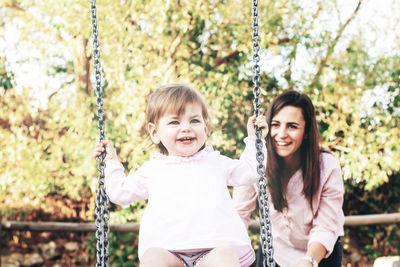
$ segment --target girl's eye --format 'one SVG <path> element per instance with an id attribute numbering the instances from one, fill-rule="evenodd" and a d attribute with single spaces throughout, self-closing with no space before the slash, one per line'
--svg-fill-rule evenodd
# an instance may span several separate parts
<path id="1" fill-rule="evenodd" d="M 191 123 L 198 123 L 201 121 L 197 119 L 193 119 L 192 118 Z"/>
<path id="2" fill-rule="evenodd" d="M 170 121 L 169 124 L 172 125 L 179 125 L 179 121 Z"/>

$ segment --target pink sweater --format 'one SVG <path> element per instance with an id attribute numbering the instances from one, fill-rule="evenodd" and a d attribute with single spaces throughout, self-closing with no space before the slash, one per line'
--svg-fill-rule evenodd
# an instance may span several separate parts
<path id="1" fill-rule="evenodd" d="M 141 199 L 148 199 L 148 203 L 140 224 L 139 241 L 139 259 L 148 248 L 159 247 L 174 251 L 209 248 L 227 245 L 233 247 L 236 251 L 242 266 L 250 266 L 255 258 L 246 227 L 235 208 L 227 186 L 235 186 L 253 184 L 257 181 L 256 161 L 254 140 L 245 138 L 246 147 L 240 159 L 236 160 L 221 155 L 210 146 L 189 157 L 170 157 L 157 153 L 153 159 L 145 163 L 133 174 L 126 177 L 121 163 L 113 160 L 107 161 L 105 172 L 105 182 L 106 192 L 112 202 L 124 206 Z"/>
<path id="2" fill-rule="evenodd" d="M 289 266 L 302 258 L 306 253 L 308 247 L 311 243 L 316 241 L 321 243 L 328 251 L 326 257 L 328 257 L 332 251 L 335 243 L 338 237 L 343 235 L 344 215 L 342 209 L 344 190 L 340 166 L 335 158 L 330 153 L 322 153 L 321 174 L 321 180 L 320 187 L 314 198 L 313 203 L 314 213 L 312 212 L 308 201 L 302 193 L 303 185 L 301 170 L 298 170 L 291 178 L 288 184 L 286 196 L 289 208 L 285 208 L 282 213 L 275 210 L 271 202 L 270 208 L 274 253 L 274 259 L 281 267 Z M 250 216 L 256 205 L 258 187 L 256 184 L 248 186 L 240 186 L 235 188 L 233 195 L 234 202 L 239 214 L 247 226 L 250 220 Z"/>

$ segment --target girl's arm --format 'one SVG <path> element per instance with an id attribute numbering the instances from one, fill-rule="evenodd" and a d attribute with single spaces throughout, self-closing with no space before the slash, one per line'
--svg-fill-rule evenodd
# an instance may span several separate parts
<path id="1" fill-rule="evenodd" d="M 105 189 L 107 194 L 112 202 L 121 206 L 125 206 L 135 201 L 148 198 L 148 194 L 147 181 L 146 175 L 144 175 L 144 171 L 140 169 L 135 173 L 128 176 L 125 175 L 123 165 L 118 161 L 114 160 L 110 160 L 106 162 L 105 175 Z"/>
<path id="2" fill-rule="evenodd" d="M 258 116 L 257 117 L 254 115 L 248 118 L 247 129 L 248 137 L 256 139 L 255 129 L 255 126 L 259 127 L 261 130 L 261 137 L 263 140 L 265 139 L 267 135 L 269 130 L 267 122 L 265 116 L 263 115 L 263 111 L 261 108 L 261 114 Z"/>
<path id="3" fill-rule="evenodd" d="M 256 155 L 257 151 L 255 145 L 255 138 L 247 137 L 244 140 L 246 146 L 240 158 L 241 159 L 232 159 L 227 157 L 220 163 L 220 167 L 226 170 L 226 181 L 227 185 L 231 186 L 235 186 L 250 185 L 257 183 L 259 176 L 257 169 L 259 164 Z M 266 162 L 266 152 L 265 141 L 263 141 L 262 151 L 264 155 L 264 159 L 263 161 L 264 167 Z"/>
<path id="4" fill-rule="evenodd" d="M 268 126 L 265 118 L 262 114 L 264 110 L 261 110 L 261 114 L 257 117 L 254 115 L 248 119 L 247 127 L 248 137 L 245 139 L 246 147 L 239 161 L 235 160 L 229 171 L 227 183 L 234 186 L 233 199 L 235 206 L 247 228 L 250 221 L 250 216 L 252 212 L 256 207 L 257 193 L 257 183 L 258 179 L 257 166 L 259 164 L 256 158 L 256 154 L 255 141 L 256 137 L 255 130 L 255 126 L 259 127 L 262 131 L 262 139 L 264 139 L 268 132 Z M 264 167 L 266 160 L 266 154 L 265 143 L 263 140 Z"/>
<path id="5" fill-rule="evenodd" d="M 248 227 L 249 224 L 251 219 L 251 215 L 252 213 L 255 209 L 258 195 L 257 194 L 258 190 L 257 189 L 257 184 L 250 184 L 252 185 L 247 185 L 234 187 L 233 192 L 233 200 L 235 207 L 238 212 L 239 215 L 247 227 Z"/>
<path id="6" fill-rule="evenodd" d="M 143 175 L 143 171 L 126 177 L 123 166 L 119 161 L 114 148 L 109 140 L 104 140 L 96 143 L 93 153 L 93 157 L 98 160 L 101 153 L 105 151 L 106 155 L 104 159 L 105 165 L 105 190 L 110 200 L 114 203 L 123 206 L 127 205 L 135 201 L 148 198 L 148 195 L 145 175 Z"/>
<path id="7" fill-rule="evenodd" d="M 104 157 L 104 162 L 106 162 L 109 160 L 117 160 L 118 162 L 118 158 L 114 148 L 109 140 L 103 140 L 101 141 L 96 143 L 94 149 L 93 153 L 93 157 L 98 161 L 99 161 L 99 157 L 101 153 L 105 152 L 106 154 L 105 159 Z"/>
<path id="8" fill-rule="evenodd" d="M 264 155 L 264 160 L 263 162 L 265 167 L 266 158 L 265 137 L 268 131 L 268 126 L 265 118 L 262 114 L 257 117 L 255 115 L 251 116 L 248 120 L 247 126 L 248 136 L 244 140 L 246 146 L 239 160 L 234 160 L 227 158 L 226 159 L 221 167 L 227 170 L 227 185 L 236 186 L 252 184 L 256 183 L 258 179 L 258 175 L 257 168 L 259 164 L 256 156 L 257 152 L 255 145 L 256 139 L 255 126 L 259 127 L 262 131 L 262 140 L 263 144 L 262 151 Z"/>

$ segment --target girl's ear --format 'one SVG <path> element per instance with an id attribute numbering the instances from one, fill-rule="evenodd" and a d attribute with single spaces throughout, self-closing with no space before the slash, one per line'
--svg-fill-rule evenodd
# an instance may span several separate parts
<path id="1" fill-rule="evenodd" d="M 150 137 L 153 142 L 153 143 L 158 144 L 160 143 L 160 139 L 158 135 L 156 125 L 153 123 L 148 123 L 148 130 Z"/>

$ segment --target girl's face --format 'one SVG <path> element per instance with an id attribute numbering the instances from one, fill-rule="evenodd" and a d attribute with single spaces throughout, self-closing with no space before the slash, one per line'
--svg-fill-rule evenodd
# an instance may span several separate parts
<path id="1" fill-rule="evenodd" d="M 156 144 L 162 143 L 167 150 L 169 156 L 189 156 L 199 151 L 200 149 L 205 143 L 207 136 L 207 122 L 205 122 L 202 113 L 202 108 L 200 104 L 194 103 L 190 103 L 186 105 L 184 112 L 180 115 L 167 112 L 167 113 L 161 116 L 157 124 L 149 123 L 148 127 L 151 139 Z"/>
<path id="2" fill-rule="evenodd" d="M 293 106 L 285 106 L 272 118 L 271 125 L 270 134 L 277 154 L 281 157 L 287 162 L 295 160 L 296 161 L 300 159 L 300 151 L 299 149 L 302 143 L 304 138 L 305 126 L 305 122 L 301 108 Z"/>

